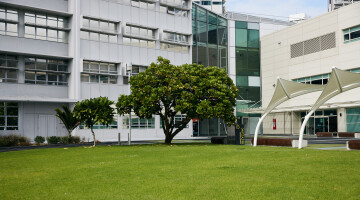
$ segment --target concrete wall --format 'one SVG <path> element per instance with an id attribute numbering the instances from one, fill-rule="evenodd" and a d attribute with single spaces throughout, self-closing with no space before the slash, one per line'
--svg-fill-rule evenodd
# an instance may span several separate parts
<path id="1" fill-rule="evenodd" d="M 355 68 L 360 68 L 360 41 L 344 44 L 343 30 L 355 26 L 360 25 L 360 3 L 356 3 L 325 14 L 315 18 L 311 19 L 265 36 L 261 38 L 261 57 L 262 91 L 262 100 L 263 108 L 266 108 L 271 99 L 275 89 L 273 86 L 276 82 L 278 76 L 288 80 L 330 73 L 333 66 L 343 70 L 347 70 Z M 317 37 L 333 32 L 335 32 L 336 38 L 336 47 L 326 50 L 294 58 L 290 58 L 290 45 Z M 328 101 L 326 105 L 319 108 L 338 108 L 350 101 L 360 101 L 360 87 L 341 94 Z M 311 106 L 317 99 L 321 92 L 317 92 L 294 98 L 284 103 L 278 107 L 280 111 L 285 108 L 292 108 L 304 106 Z M 346 121 L 341 120 L 338 124 L 339 131 L 345 131 L 346 127 Z M 360 106 L 359 103 L 349 103 L 349 106 Z M 265 121 L 272 121 L 273 116 L 269 116 Z M 267 126 L 264 122 L 264 132 Z"/>

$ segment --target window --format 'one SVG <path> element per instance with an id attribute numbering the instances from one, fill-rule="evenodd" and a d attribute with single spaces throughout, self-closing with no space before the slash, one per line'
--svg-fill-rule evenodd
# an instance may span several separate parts
<path id="1" fill-rule="evenodd" d="M 0 7 L 0 19 L 2 19 L 0 23 L 0 34 L 3 35 L 18 36 L 18 12 L 15 10 L 13 10 L 5 8 Z"/>
<path id="2" fill-rule="evenodd" d="M 98 31 L 114 33 L 117 33 L 116 26 L 117 28 L 117 23 L 113 22 L 106 21 L 100 20 L 91 19 L 84 17 L 82 20 L 84 29 L 85 28 L 87 28 Z"/>
<path id="3" fill-rule="evenodd" d="M 93 129 L 117 129 L 118 125 L 117 121 L 117 117 L 115 116 L 114 115 L 114 119 L 112 123 L 107 126 L 100 123 L 94 124 Z M 82 125 L 79 125 L 79 129 L 88 129 L 84 124 L 80 124 Z"/>
<path id="4" fill-rule="evenodd" d="M 156 30 L 143 27 L 132 26 L 130 25 L 126 25 L 125 28 L 125 35 L 132 36 L 139 36 L 141 37 L 154 39 L 155 37 L 155 31 Z"/>
<path id="5" fill-rule="evenodd" d="M 65 19 L 61 17 L 52 16 L 30 13 L 25 13 L 25 38 L 29 38 L 43 40 L 58 42 L 67 43 L 68 30 L 63 29 L 67 27 L 67 23 Z"/>
<path id="6" fill-rule="evenodd" d="M 346 29 L 342 32 L 344 32 L 344 42 L 347 43 L 356 41 L 360 40 L 360 26 L 355 26 L 357 27 L 351 27 L 353 28 Z"/>
<path id="7" fill-rule="evenodd" d="M 175 115 L 173 123 L 174 123 L 176 129 L 177 128 L 181 125 L 181 123 L 182 121 L 186 119 L 186 115 Z M 162 122 L 160 118 L 160 128 L 164 127 L 162 126 Z M 185 128 L 189 128 L 189 127 L 188 123 Z"/>
<path id="8" fill-rule="evenodd" d="M 167 14 L 180 16 L 187 17 L 188 15 L 188 11 L 186 10 L 184 10 L 178 7 L 174 8 L 176 7 L 166 6 L 160 6 L 160 12 L 163 13 L 167 13 Z M 185 4 L 179 7 L 185 8 L 187 7 L 185 2 Z"/>
<path id="9" fill-rule="evenodd" d="M 222 5 L 222 2 L 220 1 L 218 2 L 212 2 L 213 5 Z"/>
<path id="10" fill-rule="evenodd" d="M 131 38 L 123 37 L 123 44 L 126 45 L 136 46 L 151 48 L 155 48 L 155 41 L 141 40 L 135 38 Z"/>
<path id="11" fill-rule="evenodd" d="M 18 76 L 18 70 L 17 66 L 18 60 L 16 56 L 13 56 L 0 54 L 0 83 L 3 82 L 17 82 Z"/>
<path id="12" fill-rule="evenodd" d="M 81 39 L 85 39 L 88 40 L 105 42 L 110 43 L 117 43 L 117 31 L 116 27 L 117 27 L 116 23 L 107 21 L 98 20 L 86 18 L 82 18 L 83 27 L 80 33 L 80 35 Z"/>
<path id="13" fill-rule="evenodd" d="M 201 5 L 211 5 L 211 1 L 201 1 Z"/>
<path id="14" fill-rule="evenodd" d="M 12 102 L 0 102 L 0 130 L 18 130 L 18 103 Z"/>
<path id="15" fill-rule="evenodd" d="M 118 80 L 117 73 L 117 65 L 114 63 L 97 62 L 89 61 L 83 61 L 83 71 L 81 75 L 81 82 L 95 83 L 112 84 L 117 84 L 117 78 Z"/>
<path id="16" fill-rule="evenodd" d="M 150 3 L 142 1 L 131 0 L 131 6 L 136 7 L 140 7 L 138 8 L 153 10 L 155 9 L 155 5 L 154 3 Z"/>
<path id="17" fill-rule="evenodd" d="M 145 119 L 138 118 L 137 116 L 133 115 L 131 117 L 131 128 L 137 129 L 154 128 L 155 128 L 155 118 Z M 130 125 L 130 120 L 129 116 L 124 116 L 123 119 L 123 129 L 129 129 Z"/>
<path id="18" fill-rule="evenodd" d="M 56 85 L 67 85 L 68 71 L 68 62 L 64 60 L 52 59 L 35 58 L 25 57 L 25 83 L 33 84 Z"/>
<path id="19" fill-rule="evenodd" d="M 186 35 L 174 33 L 164 31 L 163 34 L 163 38 L 164 40 L 178 43 L 188 44 L 188 36 Z"/>
<path id="20" fill-rule="evenodd" d="M 184 46 L 171 44 L 164 43 L 160 43 L 160 48 L 161 50 L 165 50 L 173 52 L 186 53 L 188 53 L 188 48 L 189 48 L 188 46 Z"/>

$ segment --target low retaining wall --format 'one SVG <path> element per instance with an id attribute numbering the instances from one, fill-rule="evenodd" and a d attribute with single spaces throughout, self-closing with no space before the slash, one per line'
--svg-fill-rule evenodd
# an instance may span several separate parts
<path id="1" fill-rule="evenodd" d="M 346 145 L 347 143 L 347 148 L 348 150 L 355 149 L 360 150 L 360 140 L 350 140 L 352 141 L 347 141 Z"/>
<path id="2" fill-rule="evenodd" d="M 333 133 L 331 132 L 318 132 L 316 133 L 317 137 L 333 137 Z"/>
<path id="3" fill-rule="evenodd" d="M 295 148 L 299 146 L 299 140 L 296 140 L 288 138 L 258 138 L 257 141 L 257 145 L 277 146 L 286 146 Z M 307 146 L 307 140 L 303 140 L 302 148 Z M 254 138 L 252 138 L 251 141 L 252 145 L 254 142 Z"/>

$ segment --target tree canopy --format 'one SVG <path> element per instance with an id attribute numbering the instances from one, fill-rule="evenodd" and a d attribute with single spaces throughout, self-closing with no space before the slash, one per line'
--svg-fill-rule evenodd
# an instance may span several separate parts
<path id="1" fill-rule="evenodd" d="M 217 117 L 223 119 L 225 123 L 232 124 L 235 122 L 234 109 L 236 102 L 237 89 L 234 85 L 233 81 L 227 75 L 226 71 L 217 67 L 206 67 L 196 64 L 187 64 L 180 66 L 171 65 L 169 60 L 159 57 L 156 63 L 152 63 L 146 71 L 136 76 L 132 76 L 130 81 L 132 94 L 128 95 L 121 95 L 116 105 L 118 113 L 123 115 L 128 114 L 132 111 L 140 118 L 150 118 L 154 115 L 159 115 L 163 126 L 162 126 L 165 136 L 165 142 L 170 144 L 174 137 L 189 123 L 192 118 L 196 118 L 200 119 Z M 186 116 L 179 124 L 175 124 L 174 118 L 178 113 Z"/>
<path id="2" fill-rule="evenodd" d="M 92 133 L 94 142 L 94 146 L 96 146 L 95 134 L 93 130 L 93 126 L 98 123 L 102 124 L 107 126 L 113 122 L 114 110 L 111 106 L 114 102 L 109 100 L 107 97 L 98 97 L 96 98 L 86 99 L 82 101 L 76 103 L 74 110 L 74 114 L 77 119 L 87 127 L 90 128 Z"/>
<path id="3" fill-rule="evenodd" d="M 70 141 L 71 136 L 71 132 L 79 125 L 79 120 L 75 117 L 73 113 L 68 106 L 64 105 L 61 106 L 62 110 L 59 108 L 57 108 L 55 109 L 56 115 L 63 123 L 68 132 L 68 137 Z"/>

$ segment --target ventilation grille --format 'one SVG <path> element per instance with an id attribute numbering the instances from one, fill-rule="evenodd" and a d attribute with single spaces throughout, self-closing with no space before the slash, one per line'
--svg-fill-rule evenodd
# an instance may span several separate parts
<path id="1" fill-rule="evenodd" d="M 291 47 L 291 58 L 294 58 L 322 51 L 336 47 L 336 43 L 335 32 L 308 40 L 299 43 L 293 44 L 289 47 Z"/>
<path id="2" fill-rule="evenodd" d="M 291 58 L 293 58 L 298 57 L 303 55 L 303 44 L 305 43 L 301 42 L 299 43 L 298 43 L 291 45 Z"/>
<path id="3" fill-rule="evenodd" d="M 333 48 L 337 47 L 336 46 L 336 44 L 335 33 L 331 33 L 326 35 L 321 36 L 321 49 L 322 51 L 325 50 Z"/>

